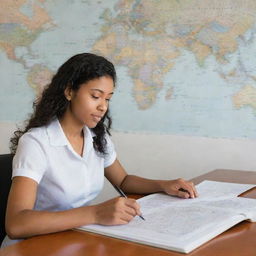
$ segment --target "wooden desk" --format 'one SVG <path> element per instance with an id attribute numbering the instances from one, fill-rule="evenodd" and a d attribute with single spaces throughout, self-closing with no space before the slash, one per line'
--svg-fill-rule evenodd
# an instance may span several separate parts
<path id="1" fill-rule="evenodd" d="M 69 231 L 35 237 L 23 241 L 11 246 L 5 248 L 0 251 L 0 256 L 82 256 L 86 255 L 93 256 L 136 256 L 140 255 L 153 256 L 180 256 L 184 254 L 125 241 L 95 234 L 79 231 L 73 230 Z M 256 256 L 256 223 L 242 222 L 187 255 L 192 256 Z M 194 177 L 193 182 L 198 183 L 206 179 L 210 180 L 252 184 L 256 184 L 256 172 L 225 170 L 216 170 L 195 178 Z M 256 187 L 254 189 L 243 194 L 244 197 L 256 198 Z"/>

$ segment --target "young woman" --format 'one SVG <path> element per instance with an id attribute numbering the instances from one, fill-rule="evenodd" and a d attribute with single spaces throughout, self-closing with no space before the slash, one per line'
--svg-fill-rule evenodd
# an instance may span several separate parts
<path id="1" fill-rule="evenodd" d="M 22 239 L 37 235 L 66 230 L 88 224 L 116 225 L 125 224 L 141 213 L 138 203 L 133 199 L 119 197 L 96 205 L 89 204 L 99 193 L 103 187 L 104 175 L 113 185 L 117 185 L 126 193 L 146 194 L 161 191 L 171 195 L 187 198 L 196 198 L 197 193 L 193 184 L 182 179 L 166 181 L 162 180 L 151 180 L 132 175 L 128 175 L 118 160 L 113 144 L 110 139 L 110 133 L 111 119 L 108 112 L 109 102 L 113 94 L 116 80 L 116 74 L 113 64 L 103 57 L 88 53 L 83 53 L 74 56 L 61 66 L 49 85 L 43 92 L 41 98 L 34 103 L 34 112 L 24 130 L 17 130 L 12 140 L 12 151 L 15 155 L 13 161 L 13 175 L 12 184 L 9 196 L 6 217 L 6 230 L 8 235 L 3 242 L 3 246 L 13 243 L 16 239 Z"/>

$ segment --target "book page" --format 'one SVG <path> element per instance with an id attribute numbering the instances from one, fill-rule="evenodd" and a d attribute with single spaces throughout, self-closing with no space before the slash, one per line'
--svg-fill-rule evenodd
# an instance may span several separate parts
<path id="1" fill-rule="evenodd" d="M 252 184 L 241 184 L 225 182 L 221 182 L 205 180 L 196 186 L 200 198 L 209 199 L 213 200 L 211 199 L 222 197 L 235 197 L 248 190 L 256 186 Z"/>
<path id="2" fill-rule="evenodd" d="M 158 208 L 156 211 L 146 212 L 142 214 L 147 221 L 143 221 L 137 217 L 126 226 L 127 229 L 136 229 L 143 230 L 143 235 L 148 234 L 146 233 L 156 232 L 157 236 L 164 235 L 168 237 L 168 239 L 179 239 L 182 241 L 194 238 L 205 230 L 210 228 L 223 221 L 223 218 L 231 218 L 235 215 L 233 212 L 224 210 L 219 208 L 206 208 L 203 206 L 196 205 L 196 207 L 193 205 L 181 205 L 173 207 L 174 206 L 170 205 L 171 206 Z"/>
<path id="3" fill-rule="evenodd" d="M 248 184 L 240 184 L 223 182 L 209 181 L 207 180 L 195 186 L 199 194 L 199 197 L 192 199 L 185 199 L 172 196 L 161 193 L 157 193 L 147 196 L 141 198 L 137 200 L 141 207 L 141 212 L 148 211 L 152 211 L 154 212 L 157 208 L 162 207 L 166 207 L 173 204 L 178 205 L 184 203 L 187 205 L 197 202 L 206 201 L 214 201 L 226 198 L 236 198 L 240 194 L 254 187 L 256 185 Z"/>
<path id="4" fill-rule="evenodd" d="M 235 212 L 242 214 L 252 222 L 256 221 L 256 199 L 240 197 L 236 197 L 234 198 L 230 198 L 213 201 L 205 201 L 195 202 L 191 204 L 191 206 L 196 207 L 219 208 L 224 209 L 228 211 Z"/>
<path id="5" fill-rule="evenodd" d="M 166 207 L 173 204 L 174 203 L 179 203 L 187 199 L 184 199 L 180 198 L 171 196 L 166 194 L 160 193 L 154 193 L 156 194 L 149 195 L 137 200 L 137 201 L 140 205 L 142 213 L 143 212 L 151 212 L 156 210 L 160 207 Z M 189 198 L 188 200 L 190 200 Z"/>

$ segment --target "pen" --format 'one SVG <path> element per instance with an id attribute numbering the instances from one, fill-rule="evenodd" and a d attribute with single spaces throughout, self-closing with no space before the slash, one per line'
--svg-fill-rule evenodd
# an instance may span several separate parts
<path id="1" fill-rule="evenodd" d="M 121 196 L 125 198 L 127 198 L 127 196 L 125 194 L 118 186 L 114 185 L 114 187 L 116 190 L 120 195 Z M 142 215 L 138 215 L 141 219 L 145 221 L 145 219 Z"/>

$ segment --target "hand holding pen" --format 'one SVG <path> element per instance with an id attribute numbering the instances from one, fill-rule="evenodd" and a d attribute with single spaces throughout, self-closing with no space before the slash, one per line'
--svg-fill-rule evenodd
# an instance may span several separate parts
<path id="1" fill-rule="evenodd" d="M 120 225 L 129 223 L 136 215 L 143 219 L 141 215 L 140 208 L 139 204 L 137 203 L 135 199 L 127 198 L 123 192 L 118 192 L 121 196 L 122 197 L 117 197 L 101 203 L 95 205 L 89 206 L 91 210 L 92 214 L 92 223 L 102 225 Z"/>
<path id="2" fill-rule="evenodd" d="M 118 193 L 119 193 L 121 197 L 127 198 L 127 196 L 125 194 L 118 186 L 114 185 L 114 187 Z M 141 219 L 145 221 L 144 217 L 141 215 L 143 214 L 139 215 L 138 215 Z"/>

